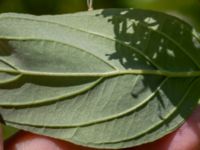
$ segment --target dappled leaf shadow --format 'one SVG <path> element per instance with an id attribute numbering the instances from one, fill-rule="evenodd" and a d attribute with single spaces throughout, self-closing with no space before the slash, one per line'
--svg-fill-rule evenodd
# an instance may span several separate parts
<path id="1" fill-rule="evenodd" d="M 125 69 L 156 70 L 175 72 L 194 71 L 200 70 L 200 62 L 198 59 L 200 49 L 195 42 L 192 32 L 195 30 L 184 22 L 176 18 L 170 17 L 161 13 L 134 9 L 121 9 L 121 11 L 115 11 L 113 8 L 113 11 L 107 10 L 103 10 L 101 14 L 103 17 L 108 18 L 108 22 L 113 23 L 113 30 L 115 37 L 115 46 L 116 52 L 106 55 L 110 61 L 113 59 L 118 60 Z M 180 115 L 183 119 L 187 118 L 197 104 L 200 95 L 198 93 L 194 94 L 193 99 L 190 103 L 184 101 L 184 99 L 188 99 L 188 95 L 190 95 L 191 89 L 194 89 L 195 82 L 199 82 L 196 77 L 184 78 L 169 78 L 165 76 L 150 77 L 149 75 L 144 75 L 141 80 L 142 84 L 135 85 L 131 94 L 133 99 L 138 98 L 140 94 L 143 94 L 148 88 L 153 92 L 158 91 L 149 101 L 146 105 L 150 105 L 155 98 L 158 102 L 155 108 L 157 110 L 158 116 L 163 122 L 160 127 L 164 124 L 166 126 L 175 118 Z M 176 110 L 170 116 L 166 117 L 166 112 L 168 111 L 170 102 Z M 161 82 L 166 79 L 167 81 L 165 84 L 161 85 L 153 83 L 156 77 Z M 185 110 L 188 104 L 188 111 Z M 155 86 L 160 86 L 157 90 Z M 140 108 L 144 109 L 145 106 Z"/>
<path id="2" fill-rule="evenodd" d="M 105 10 L 100 14 L 105 17 L 109 18 L 108 21 L 113 24 L 114 31 L 116 42 L 115 46 L 116 48 L 116 52 L 108 55 L 108 59 L 116 59 L 120 61 L 123 66 L 127 69 L 134 69 L 138 66 L 143 69 L 155 69 L 164 70 L 179 71 L 198 70 L 197 66 L 200 62 L 196 63 L 188 57 L 188 52 L 184 52 L 190 50 L 198 48 L 194 46 L 194 41 L 192 35 L 192 28 L 187 24 L 180 20 L 176 18 L 173 19 L 166 15 L 151 11 L 135 10 L 129 10 L 123 9 L 120 11 L 109 11 Z M 182 38 L 183 36 L 187 36 L 187 38 Z M 165 18 L 162 17 L 165 16 Z"/>

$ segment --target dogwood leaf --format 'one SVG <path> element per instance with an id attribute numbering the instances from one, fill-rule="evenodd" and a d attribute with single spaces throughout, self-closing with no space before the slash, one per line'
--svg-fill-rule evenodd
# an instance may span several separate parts
<path id="1" fill-rule="evenodd" d="M 21 129 L 64 140 L 90 147 L 119 149 L 143 144 L 156 140 L 173 131 L 183 123 L 197 105 L 200 97 L 198 90 L 200 86 L 200 34 L 187 23 L 175 17 L 158 12 L 134 9 L 106 9 L 72 14 L 36 16 L 23 14 L 8 13 L 0 15 L 0 112 L 3 123 Z"/>

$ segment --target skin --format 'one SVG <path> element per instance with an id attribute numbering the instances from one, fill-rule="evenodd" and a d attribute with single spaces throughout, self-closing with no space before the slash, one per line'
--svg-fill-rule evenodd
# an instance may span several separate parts
<path id="1" fill-rule="evenodd" d="M 188 120 L 176 131 L 172 133 L 157 141 L 151 143 L 136 147 L 127 149 L 125 150 L 180 150 L 199 150 L 200 148 L 200 107 L 194 111 L 194 112 Z M 15 135 L 5 142 L 4 147 L 4 149 L 9 150 L 94 150 L 96 149 L 87 148 L 79 146 L 66 142 L 54 139 L 47 137 L 34 134 L 23 131 L 21 131 Z M 2 131 L 0 131 L 0 137 L 1 135 L 0 142 L 0 150 L 3 150 L 2 137 Z"/>

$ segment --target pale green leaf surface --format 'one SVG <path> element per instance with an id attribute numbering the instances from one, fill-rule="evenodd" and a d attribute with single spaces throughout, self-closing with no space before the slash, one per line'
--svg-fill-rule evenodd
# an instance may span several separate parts
<path id="1" fill-rule="evenodd" d="M 200 95 L 198 91 L 200 87 L 200 46 L 199 34 L 191 26 L 177 18 L 157 12 L 127 9 L 109 9 L 65 15 L 45 16 L 38 16 L 8 13 L 0 15 L 0 93 L 0 113 L 5 124 L 18 128 L 91 147 L 116 149 L 134 146 L 153 141 L 165 135 L 179 127 L 191 113 L 198 103 Z"/>

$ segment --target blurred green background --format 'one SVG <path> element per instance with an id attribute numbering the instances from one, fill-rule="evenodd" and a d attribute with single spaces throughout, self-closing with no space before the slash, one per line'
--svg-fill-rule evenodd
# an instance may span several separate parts
<path id="1" fill-rule="evenodd" d="M 150 9 L 162 11 L 176 15 L 183 18 L 187 21 L 194 25 L 196 28 L 200 29 L 200 0 L 94 0 L 94 8 L 96 9 L 107 8 L 137 8 Z M 86 0 L 0 0 L 0 11 L 1 13 L 6 12 L 15 12 L 28 13 L 40 15 L 41 14 L 51 14 L 68 13 L 82 11 L 87 10 Z"/>

